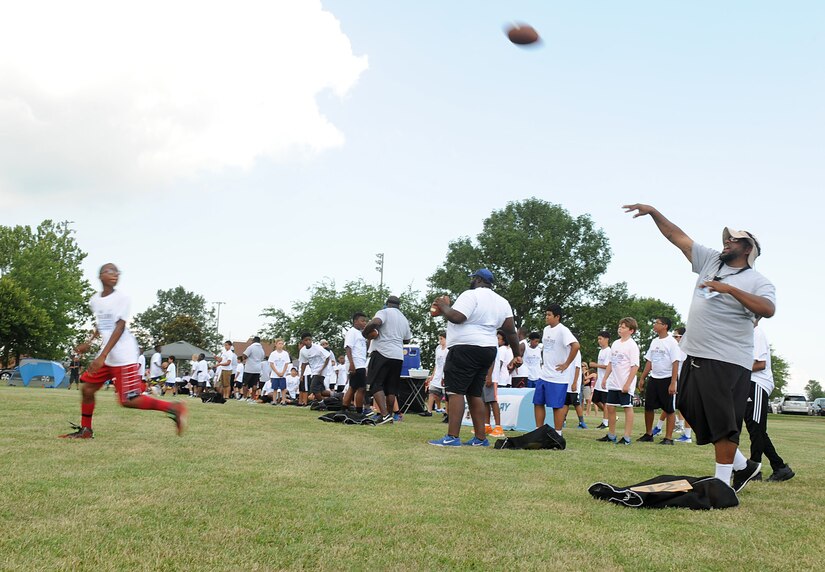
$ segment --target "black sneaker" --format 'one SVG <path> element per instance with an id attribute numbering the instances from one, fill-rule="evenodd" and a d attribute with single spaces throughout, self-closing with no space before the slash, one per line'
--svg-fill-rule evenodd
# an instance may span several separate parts
<path id="1" fill-rule="evenodd" d="M 601 442 L 605 442 L 616 443 L 616 439 L 615 437 L 611 438 L 608 433 L 606 435 L 598 439 L 596 439 L 596 441 Z"/>
<path id="2" fill-rule="evenodd" d="M 393 424 L 393 415 L 389 413 L 386 417 L 381 418 L 379 413 L 379 420 L 376 420 L 375 425 Z"/>
<path id="3" fill-rule="evenodd" d="M 449 423 L 449 420 L 448 415 L 444 415 L 443 420 L 442 418 L 442 423 Z"/>
<path id="4" fill-rule="evenodd" d="M 73 423 L 70 423 L 71 427 L 76 431 L 67 434 L 59 435 L 59 438 L 74 439 L 93 439 L 93 433 L 92 429 L 86 427 L 82 427 L 77 425 Z"/>
<path id="5" fill-rule="evenodd" d="M 637 442 L 653 442 L 654 440 L 652 435 L 645 433 L 637 439 Z"/>
<path id="6" fill-rule="evenodd" d="M 674 445 L 674 441 L 672 439 L 664 438 L 657 444 L 662 445 Z M 638 439 L 637 441 L 640 440 L 642 439 Z"/>
<path id="7" fill-rule="evenodd" d="M 749 459 L 748 458 L 746 467 L 741 470 L 734 470 L 733 473 L 732 487 L 736 493 L 740 492 L 748 482 L 754 478 L 761 471 L 761 463 L 757 463 Z"/>
<path id="8" fill-rule="evenodd" d="M 794 471 L 787 464 L 781 468 L 774 471 L 766 480 L 769 482 L 778 482 L 785 481 L 789 480 L 795 476 Z"/>
<path id="9" fill-rule="evenodd" d="M 631 445 L 631 439 L 627 437 L 623 437 L 615 443 L 618 445 L 623 445 L 627 446 Z"/>
<path id="10" fill-rule="evenodd" d="M 423 417 L 432 417 L 433 415 L 433 413 L 429 411 L 424 411 L 419 413 L 419 415 Z"/>

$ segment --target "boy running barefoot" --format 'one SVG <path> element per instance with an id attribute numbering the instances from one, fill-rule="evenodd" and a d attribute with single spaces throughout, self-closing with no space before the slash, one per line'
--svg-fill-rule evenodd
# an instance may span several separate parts
<path id="1" fill-rule="evenodd" d="M 640 362 L 640 354 L 638 346 L 631 336 L 638 330 L 638 324 L 634 318 L 627 317 L 620 320 L 618 328 L 619 339 L 614 342 L 611 347 L 611 359 L 605 371 L 608 391 L 607 402 L 607 412 L 609 425 L 608 434 L 597 440 L 604 442 L 611 442 L 624 445 L 630 445 L 633 422 L 633 396 L 636 384 L 636 376 Z M 616 406 L 624 409 L 625 417 L 624 437 L 617 442 L 616 431 Z"/>
<path id="2" fill-rule="evenodd" d="M 102 349 L 81 377 L 83 384 L 81 388 L 81 426 L 76 426 L 76 431 L 59 437 L 74 439 L 93 439 L 92 418 L 95 406 L 95 394 L 107 380 L 113 378 L 120 404 L 128 408 L 160 410 L 167 413 L 175 423 L 179 436 L 184 431 L 187 415 L 186 405 L 180 402 L 170 403 L 142 394 L 142 381 L 139 374 L 137 341 L 126 327 L 129 307 L 129 298 L 114 289 L 118 282 L 120 272 L 114 264 L 108 263 L 101 267 L 99 276 L 103 287 L 102 291 L 91 298 L 90 305 L 96 321 L 95 330 L 87 342 L 78 346 L 75 351 L 80 354 L 89 352 L 91 341 L 99 335 L 102 339 Z"/>

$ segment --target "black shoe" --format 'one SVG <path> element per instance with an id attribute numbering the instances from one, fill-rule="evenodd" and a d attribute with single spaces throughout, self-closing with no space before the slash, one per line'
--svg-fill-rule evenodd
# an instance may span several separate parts
<path id="1" fill-rule="evenodd" d="M 645 433 L 637 439 L 637 442 L 653 442 L 654 440 L 652 436 L 652 435 Z"/>
<path id="2" fill-rule="evenodd" d="M 449 419 L 447 415 L 444 415 L 443 420 L 442 418 L 442 423 L 448 423 L 449 421 Z"/>
<path id="3" fill-rule="evenodd" d="M 672 439 L 664 438 L 657 444 L 662 445 L 674 445 L 674 441 Z"/>
<path id="4" fill-rule="evenodd" d="M 424 411 L 419 413 L 419 415 L 423 417 L 432 417 L 433 415 L 433 413 L 429 411 Z"/>
<path id="5" fill-rule="evenodd" d="M 769 482 L 778 482 L 785 481 L 789 480 L 795 476 L 794 472 L 787 464 L 781 468 L 773 471 L 773 472 L 766 480 Z"/>
<path id="6" fill-rule="evenodd" d="M 393 424 L 393 414 L 389 414 L 386 416 L 382 418 L 380 418 L 380 413 L 379 416 L 380 419 L 375 422 L 375 425 Z"/>
<path id="7" fill-rule="evenodd" d="M 741 470 L 733 470 L 733 476 L 732 487 L 736 493 L 740 492 L 748 482 L 754 478 L 761 471 L 761 463 L 757 463 L 749 459 L 748 458 L 746 467 Z"/>
<path id="8" fill-rule="evenodd" d="M 606 435 L 598 439 L 596 439 L 596 441 L 601 442 L 605 442 L 616 443 L 616 439 L 615 437 L 611 439 L 608 433 Z"/>

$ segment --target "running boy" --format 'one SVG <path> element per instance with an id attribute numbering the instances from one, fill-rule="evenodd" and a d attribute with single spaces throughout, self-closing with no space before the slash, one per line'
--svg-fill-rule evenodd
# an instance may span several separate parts
<path id="1" fill-rule="evenodd" d="M 103 288 L 101 292 L 94 295 L 89 302 L 97 326 L 87 342 L 79 345 L 75 350 L 79 355 L 89 351 L 92 340 L 101 335 L 102 349 L 81 377 L 81 423 L 74 432 L 62 435 L 61 438 L 82 439 L 93 439 L 92 419 L 95 406 L 95 394 L 107 380 L 114 380 L 119 402 L 123 407 L 164 411 L 175 423 L 179 436 L 184 431 L 187 418 L 187 410 L 185 404 L 179 402 L 171 403 L 141 394 L 142 381 L 139 375 L 137 342 L 126 326 L 129 310 L 129 298 L 115 289 L 119 279 L 119 270 L 114 264 L 108 263 L 101 267 L 99 275 Z"/>

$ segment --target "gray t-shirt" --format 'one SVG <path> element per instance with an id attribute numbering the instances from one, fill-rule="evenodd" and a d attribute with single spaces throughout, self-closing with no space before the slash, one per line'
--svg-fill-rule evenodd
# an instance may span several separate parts
<path id="1" fill-rule="evenodd" d="M 264 373 L 262 370 L 262 363 L 266 358 L 264 351 L 260 343 L 254 342 L 247 347 L 243 354 L 247 357 L 247 359 L 244 371 L 251 374 L 257 374 Z M 268 361 L 266 364 L 268 368 Z"/>
<path id="2" fill-rule="evenodd" d="M 389 307 L 378 311 L 375 316 L 381 320 L 382 324 L 379 328 L 379 336 L 372 341 L 371 346 L 371 351 L 377 351 L 386 358 L 392 359 L 403 360 L 403 341 L 411 339 L 412 336 L 408 320 L 398 308 Z"/>
<path id="3" fill-rule="evenodd" d="M 708 298 L 703 295 L 704 289 L 697 288 L 701 283 L 713 280 L 718 275 L 721 281 L 749 293 L 766 298 L 776 304 L 775 286 L 765 277 L 751 268 L 744 269 L 732 268 L 724 264 L 719 269 L 719 252 L 694 242 L 692 250 L 692 270 L 699 275 L 690 308 L 686 332 L 681 343 L 681 349 L 689 356 L 712 359 L 741 366 L 750 371 L 753 364 L 754 315 L 731 295 L 721 294 Z"/>

